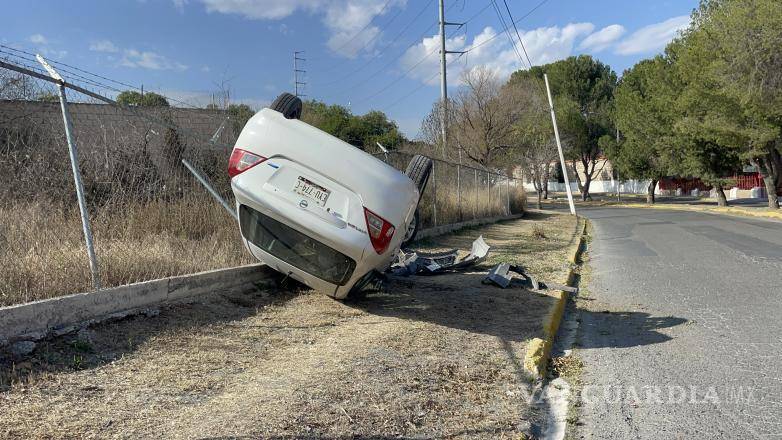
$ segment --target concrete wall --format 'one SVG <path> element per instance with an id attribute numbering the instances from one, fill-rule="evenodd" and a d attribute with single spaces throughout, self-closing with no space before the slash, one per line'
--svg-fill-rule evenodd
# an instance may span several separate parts
<path id="1" fill-rule="evenodd" d="M 187 301 L 208 293 L 228 290 L 260 283 L 271 284 L 274 272 L 266 266 L 256 264 L 234 268 L 217 270 L 138 283 L 92 292 L 75 294 L 0 308 L 0 346 L 19 340 L 37 340 L 52 334 L 63 334 L 75 330 L 79 327 L 114 317 L 119 317 L 142 312 L 146 309 L 168 303 Z"/>

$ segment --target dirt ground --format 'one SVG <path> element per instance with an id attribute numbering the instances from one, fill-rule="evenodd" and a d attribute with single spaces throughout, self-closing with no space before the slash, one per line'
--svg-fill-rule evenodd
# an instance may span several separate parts
<path id="1" fill-rule="evenodd" d="M 487 268 L 503 260 L 521 264 L 544 280 L 561 280 L 567 269 L 567 255 L 575 234 L 575 219 L 568 216 L 532 213 L 524 219 L 467 230 L 419 244 L 421 249 L 467 248 L 480 233 L 492 247 L 489 260 L 469 273 L 390 280 L 384 292 L 374 292 L 359 300 L 340 302 L 306 289 L 215 293 L 199 302 L 163 308 L 158 316 L 123 319 L 39 344 L 29 358 L 0 360 L 0 437 L 7 438 L 403 438 L 524 438 L 544 415 L 526 401 L 534 382 L 522 369 L 527 341 L 542 334 L 541 323 L 553 300 L 544 294 L 517 289 L 504 290 L 480 284 Z"/>

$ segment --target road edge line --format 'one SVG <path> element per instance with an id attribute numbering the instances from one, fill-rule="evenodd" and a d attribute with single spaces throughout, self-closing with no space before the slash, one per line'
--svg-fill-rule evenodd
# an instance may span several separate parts
<path id="1" fill-rule="evenodd" d="M 544 339 L 534 337 L 528 344 L 524 360 L 524 367 L 526 371 L 536 377 L 540 378 L 544 375 L 551 353 L 555 338 L 562 320 L 569 297 L 568 292 L 560 291 L 557 296 L 556 301 L 550 310 L 544 323 Z M 585 247 L 588 224 L 588 219 L 579 216 L 578 221 L 583 221 L 583 226 L 577 226 L 576 233 L 580 236 L 568 260 L 570 267 L 565 284 L 572 287 L 575 283 L 576 267 Z"/>

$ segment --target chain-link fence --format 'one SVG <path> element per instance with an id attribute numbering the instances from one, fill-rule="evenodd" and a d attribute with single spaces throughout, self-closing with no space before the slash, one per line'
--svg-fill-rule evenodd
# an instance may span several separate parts
<path id="1" fill-rule="evenodd" d="M 518 214 L 524 211 L 526 200 L 523 184 L 520 180 L 495 171 L 435 159 L 427 188 L 422 196 L 419 206 L 422 228 L 458 223 L 470 220 Z M 414 153 L 392 151 L 387 153 L 379 153 L 375 156 L 404 172 Z"/>
<path id="2" fill-rule="evenodd" d="M 230 149 L 241 129 L 223 110 L 173 107 L 129 107 L 109 103 L 91 90 L 76 86 L 66 90 L 67 107 L 78 157 L 78 171 L 83 182 L 85 206 L 97 258 L 97 274 L 91 274 L 77 199 L 57 85 L 43 77 L 48 74 L 30 59 L 5 57 L 0 53 L 0 99 L 0 266 L 0 306 L 93 289 L 92 277 L 104 288 L 163 277 L 250 263 L 252 259 L 243 248 L 235 221 L 194 178 L 181 162 L 186 160 L 212 183 L 216 191 L 232 205 L 233 201 L 226 169 Z M 523 185 L 498 173 L 437 161 L 420 206 L 424 227 L 520 212 L 523 208 Z M 55 66 L 71 87 L 71 81 L 105 91 L 110 85 L 91 80 L 71 67 Z M 404 172 L 411 154 L 390 152 L 384 159 Z"/>

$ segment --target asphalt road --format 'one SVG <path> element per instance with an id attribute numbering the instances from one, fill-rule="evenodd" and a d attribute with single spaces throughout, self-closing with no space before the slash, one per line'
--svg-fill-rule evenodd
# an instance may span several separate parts
<path id="1" fill-rule="evenodd" d="M 576 430 L 579 438 L 643 439 L 692 438 L 782 438 L 782 223 L 693 212 L 614 208 L 582 208 L 580 213 L 590 218 L 594 229 L 590 250 L 591 276 L 584 278 L 589 297 L 579 301 L 579 328 L 576 338 L 576 353 L 584 362 L 581 412 Z"/>

